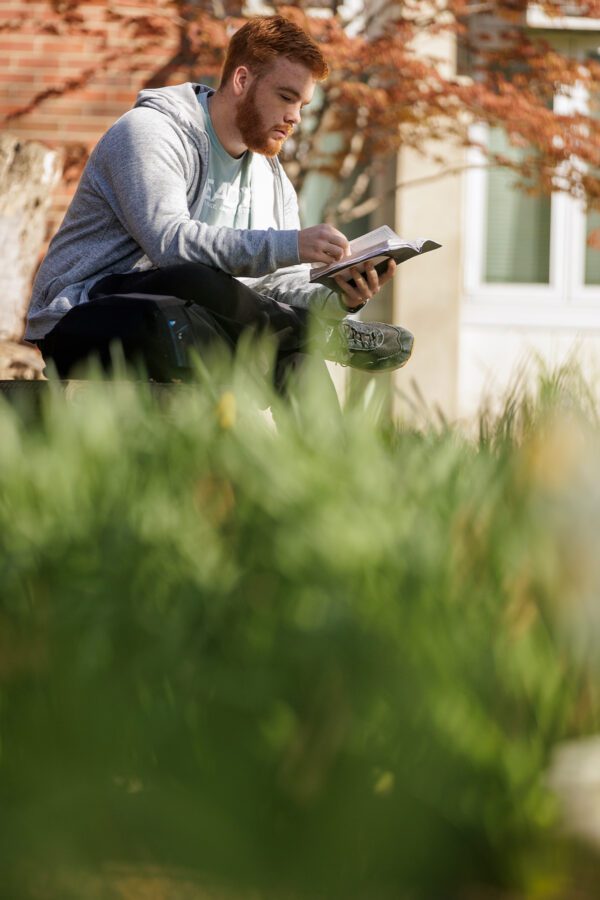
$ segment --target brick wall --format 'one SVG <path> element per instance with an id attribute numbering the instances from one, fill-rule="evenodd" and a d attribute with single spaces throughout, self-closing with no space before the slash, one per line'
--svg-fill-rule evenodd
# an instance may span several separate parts
<path id="1" fill-rule="evenodd" d="M 51 146 L 66 146 L 68 163 L 64 179 L 56 191 L 49 226 L 49 237 L 57 229 L 81 172 L 81 157 L 91 150 L 101 135 L 132 103 L 139 89 L 174 56 L 178 47 L 178 33 L 169 0 L 137 0 L 84 2 L 76 10 L 81 19 L 68 22 L 56 14 L 52 0 L 0 0 L 0 119 L 2 126 L 22 137 L 37 139 Z M 185 67 L 170 72 L 161 83 L 176 83 L 196 76 Z M 18 114 L 41 95 L 45 96 L 26 114 Z M 54 94 L 66 85 L 70 85 L 68 92 Z"/>

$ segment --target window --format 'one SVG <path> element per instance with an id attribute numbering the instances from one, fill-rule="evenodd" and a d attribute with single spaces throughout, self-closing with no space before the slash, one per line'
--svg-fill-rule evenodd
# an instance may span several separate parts
<path id="1" fill-rule="evenodd" d="M 592 230 L 600 229 L 600 212 L 587 213 L 581 202 L 561 192 L 545 197 L 523 193 L 515 187 L 515 175 L 509 168 L 488 167 L 485 154 L 475 149 L 470 151 L 469 168 L 465 182 L 465 242 L 464 265 L 467 306 L 475 317 L 492 320 L 521 321 L 553 318 L 575 326 L 589 324 L 600 327 L 600 250 L 588 246 L 587 239 Z M 517 159 L 522 150 L 511 147 L 503 130 L 476 126 L 474 138 L 498 153 Z M 572 97 L 557 96 L 555 106 L 562 113 L 583 107 L 587 100 L 575 92 Z"/>
<path id="2" fill-rule="evenodd" d="M 585 285 L 600 285 L 600 250 L 590 247 L 587 243 L 587 239 L 592 231 L 600 231 L 600 212 L 595 211 L 588 213 L 586 219 L 586 241 L 585 264 Z"/>
<path id="3" fill-rule="evenodd" d="M 483 279 L 485 283 L 497 283 L 548 284 L 550 277 L 550 239 L 551 205 L 549 197 L 530 195 L 514 188 L 514 173 L 509 169 L 502 167 L 492 167 L 487 174 L 484 264 Z M 494 128 L 489 131 L 488 146 L 492 152 L 501 154 L 518 162 L 523 153 L 510 145 L 502 128 Z"/>

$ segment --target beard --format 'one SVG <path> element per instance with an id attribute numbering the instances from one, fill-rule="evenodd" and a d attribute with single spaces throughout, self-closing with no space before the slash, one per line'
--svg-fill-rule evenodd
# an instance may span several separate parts
<path id="1" fill-rule="evenodd" d="M 236 114 L 235 123 L 245 144 L 250 151 L 272 158 L 278 155 L 284 142 L 289 135 L 292 129 L 287 126 L 275 126 L 285 128 L 287 132 L 286 136 L 280 139 L 274 138 L 265 125 L 256 102 L 256 92 L 257 82 L 255 81 L 251 86 L 245 98 L 240 102 Z"/>

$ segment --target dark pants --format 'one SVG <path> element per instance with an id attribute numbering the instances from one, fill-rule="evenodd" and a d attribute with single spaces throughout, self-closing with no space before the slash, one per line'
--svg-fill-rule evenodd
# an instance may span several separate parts
<path id="1" fill-rule="evenodd" d="M 275 379 L 277 390 L 283 390 L 291 372 L 302 367 L 307 355 L 307 338 L 308 314 L 306 310 L 294 307 L 263 297 L 233 277 L 213 268 L 197 263 L 186 263 L 163 268 L 118 275 L 110 275 L 100 280 L 89 292 L 90 302 L 114 294 L 145 294 L 174 296 L 197 305 L 202 314 L 195 317 L 195 329 L 200 345 L 210 347 L 218 341 L 234 351 L 241 334 L 250 329 L 256 334 L 269 333 L 275 338 L 277 349 Z M 53 339 L 51 356 L 60 374 L 65 368 L 63 362 L 69 358 L 69 347 L 61 347 L 61 342 Z M 40 341 L 39 346 L 45 356 L 44 341 Z"/>

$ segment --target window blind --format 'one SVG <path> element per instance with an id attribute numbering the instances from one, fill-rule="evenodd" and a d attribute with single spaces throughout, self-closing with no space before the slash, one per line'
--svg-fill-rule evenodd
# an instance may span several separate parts
<path id="1" fill-rule="evenodd" d="M 509 170 L 501 167 L 492 167 L 489 172 L 487 182 L 487 204 L 484 277 L 486 283 L 549 283 L 550 269 L 550 245 L 551 205 L 549 197 L 530 196 L 515 187 L 515 174 Z M 523 157 L 524 151 L 511 146 L 503 129 L 493 127 L 490 131 L 489 144 L 491 152 L 502 154 L 516 161 Z"/>
<path id="2" fill-rule="evenodd" d="M 585 255 L 585 285 L 600 285 L 600 250 L 590 247 L 586 242 Z M 586 223 L 586 240 L 592 231 L 600 230 L 600 212 L 593 211 L 587 214 Z"/>

